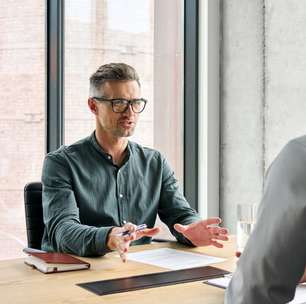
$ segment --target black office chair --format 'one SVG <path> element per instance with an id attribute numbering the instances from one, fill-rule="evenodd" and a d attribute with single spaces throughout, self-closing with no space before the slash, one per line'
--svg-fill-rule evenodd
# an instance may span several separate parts
<path id="1" fill-rule="evenodd" d="M 25 215 L 26 221 L 27 238 L 28 242 L 28 247 L 37 249 L 41 249 L 41 243 L 43 235 L 44 229 L 43 217 L 42 200 L 42 184 L 39 182 L 33 182 L 25 185 L 24 190 Z"/>

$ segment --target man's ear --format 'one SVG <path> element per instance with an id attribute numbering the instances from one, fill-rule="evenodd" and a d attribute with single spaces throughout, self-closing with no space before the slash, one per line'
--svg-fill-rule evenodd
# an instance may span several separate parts
<path id="1" fill-rule="evenodd" d="M 88 100 L 88 106 L 91 112 L 96 115 L 98 114 L 98 110 L 97 105 L 93 98 L 89 97 Z"/>

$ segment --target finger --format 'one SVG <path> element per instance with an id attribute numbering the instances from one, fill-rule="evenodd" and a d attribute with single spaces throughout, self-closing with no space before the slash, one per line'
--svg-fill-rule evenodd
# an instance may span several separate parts
<path id="1" fill-rule="evenodd" d="M 227 235 L 217 235 L 212 237 L 215 239 L 224 241 L 228 241 L 229 239 Z"/>
<path id="2" fill-rule="evenodd" d="M 123 241 L 125 242 L 129 242 L 134 241 L 137 237 L 137 236 L 136 232 L 132 232 L 134 233 L 127 234 L 123 236 Z"/>
<path id="3" fill-rule="evenodd" d="M 227 228 L 219 228 L 219 234 L 228 234 L 228 232 L 229 232 Z"/>
<path id="4" fill-rule="evenodd" d="M 120 257 L 123 263 L 125 263 L 127 261 L 127 257 L 125 252 L 119 252 Z"/>
<path id="5" fill-rule="evenodd" d="M 188 225 L 175 224 L 174 227 L 174 229 L 178 232 L 183 233 L 188 229 Z"/>
<path id="6" fill-rule="evenodd" d="M 145 229 L 141 231 L 137 231 L 136 233 L 137 237 L 138 238 L 146 236 L 151 237 L 155 235 L 160 232 L 160 228 L 158 227 L 153 227 L 155 228 Z"/>
<path id="7" fill-rule="evenodd" d="M 122 242 L 118 244 L 117 250 L 119 254 L 122 261 L 125 262 L 126 262 L 127 258 L 127 254 L 129 246 L 129 242 Z"/>
<path id="8" fill-rule="evenodd" d="M 210 227 L 208 228 L 210 233 L 213 235 L 219 235 L 220 233 L 220 228 L 218 227 Z"/>
<path id="9" fill-rule="evenodd" d="M 211 245 L 216 247 L 219 248 L 223 248 L 223 244 L 220 243 L 216 241 L 211 241 L 210 245 L 211 243 Z"/>
<path id="10" fill-rule="evenodd" d="M 129 246 L 129 241 L 124 241 L 123 238 L 121 238 L 121 237 L 117 239 L 115 244 L 116 248 L 116 249 L 120 254 L 120 252 L 124 252 L 128 250 L 127 249 Z"/>
<path id="11" fill-rule="evenodd" d="M 227 229 L 218 227 L 208 227 L 209 231 L 212 235 L 227 235 L 228 231 Z"/>
<path id="12" fill-rule="evenodd" d="M 208 225 L 220 224 L 222 220 L 220 219 L 222 218 L 217 217 L 213 217 L 202 221 L 202 224 L 207 226 Z"/>
<path id="13" fill-rule="evenodd" d="M 123 225 L 125 226 L 122 227 L 124 231 L 129 231 L 127 232 L 132 233 L 136 231 L 136 228 L 137 226 L 130 222 L 127 223 Z"/>

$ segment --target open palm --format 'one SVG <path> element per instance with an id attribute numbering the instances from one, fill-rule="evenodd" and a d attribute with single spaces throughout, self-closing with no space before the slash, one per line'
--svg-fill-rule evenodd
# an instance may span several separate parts
<path id="1" fill-rule="evenodd" d="M 216 226 L 209 226 L 212 225 L 216 225 L 221 222 L 221 218 L 209 218 L 209 219 L 196 222 L 189 225 L 185 225 L 177 224 L 174 225 L 175 230 L 181 233 L 196 246 L 205 246 L 212 245 L 219 248 L 223 247 L 222 243 L 218 242 L 218 240 L 227 241 L 228 239 L 228 229 Z"/>

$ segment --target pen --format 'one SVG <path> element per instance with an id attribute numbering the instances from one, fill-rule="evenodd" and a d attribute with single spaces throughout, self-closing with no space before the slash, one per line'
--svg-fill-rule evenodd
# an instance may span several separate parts
<path id="1" fill-rule="evenodd" d="M 139 231 L 143 230 L 147 228 L 147 225 L 146 224 L 142 224 L 137 226 L 136 227 L 135 231 Z M 119 236 L 123 236 L 127 235 L 131 233 L 131 232 L 127 230 L 123 232 L 116 234 Z"/>

